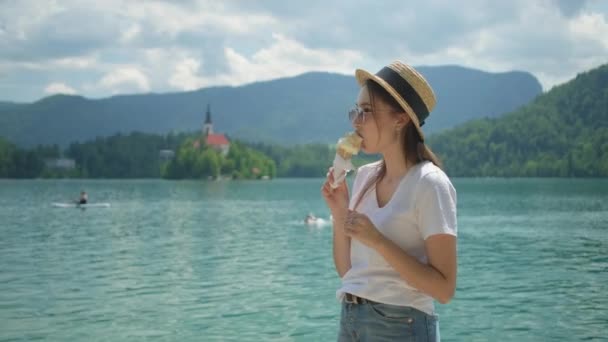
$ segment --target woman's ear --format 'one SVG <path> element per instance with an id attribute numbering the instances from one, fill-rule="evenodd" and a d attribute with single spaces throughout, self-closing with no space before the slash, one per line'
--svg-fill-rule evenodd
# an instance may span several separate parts
<path id="1" fill-rule="evenodd" d="M 409 122 L 410 120 L 409 116 L 404 112 L 398 114 L 397 119 L 395 122 L 396 129 L 399 130 L 403 129 Z"/>

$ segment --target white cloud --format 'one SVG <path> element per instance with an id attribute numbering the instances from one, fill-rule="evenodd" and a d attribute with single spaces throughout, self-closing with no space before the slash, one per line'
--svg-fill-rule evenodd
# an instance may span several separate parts
<path id="1" fill-rule="evenodd" d="M 169 83 L 172 87 L 183 90 L 194 90 L 201 87 L 204 83 L 204 79 L 197 75 L 199 71 L 200 64 L 201 63 L 192 58 L 187 58 L 179 62 L 175 66 L 175 71 L 169 80 Z"/>
<path id="2" fill-rule="evenodd" d="M 356 64 L 362 60 L 363 56 L 360 52 L 353 50 L 343 50 L 311 49 L 296 41 L 279 34 L 273 34 L 274 42 L 268 47 L 263 48 L 254 53 L 250 58 L 229 47 L 225 47 L 224 54 L 229 66 L 229 73 L 222 74 L 203 80 L 202 85 L 221 84 L 237 85 L 257 81 L 268 80 L 283 77 L 293 76 L 310 71 L 323 71 L 352 74 Z"/>
<path id="3" fill-rule="evenodd" d="M 489 71 L 500 72 L 515 70 L 528 71 L 538 78 L 545 90 L 571 79 L 578 73 L 608 62 L 608 27 L 605 13 L 590 13 L 584 9 L 566 9 L 569 15 L 564 15 L 564 9 L 553 6 L 553 2 L 537 2 L 519 3 L 512 13 L 505 9 L 505 16 L 494 23 L 489 22 L 475 29 L 467 30 L 459 33 L 459 39 L 451 40 L 439 47 L 422 53 L 411 47 L 403 48 L 403 54 L 413 65 L 433 65 L 456 64 Z"/>
<path id="4" fill-rule="evenodd" d="M 236 85 L 297 75 L 310 71 L 323 71 L 352 74 L 354 67 L 362 58 L 362 54 L 353 50 L 339 50 L 311 49 L 296 41 L 279 34 L 272 34 L 274 40 L 270 46 L 262 48 L 250 56 L 237 52 L 235 48 L 227 47 L 223 51 L 228 64 L 228 70 L 224 73 L 219 73 L 213 76 L 201 75 L 200 69 L 202 65 L 200 61 L 191 57 L 187 57 L 176 63 L 168 82 L 172 87 L 183 90 L 192 90 L 206 86 L 217 85 Z M 150 52 L 150 56 L 156 60 L 160 57 L 160 52 Z"/>
<path id="5" fill-rule="evenodd" d="M 597 13 L 583 13 L 569 21 L 569 27 L 570 31 L 577 36 L 584 39 L 594 40 L 602 44 L 608 50 L 608 21 L 605 15 Z"/>
<path id="6" fill-rule="evenodd" d="M 236 13 L 226 11 L 220 2 L 204 1 L 192 6 L 181 6 L 167 2 L 149 2 L 145 3 L 135 2 L 124 2 L 124 15 L 134 20 L 144 22 L 157 32 L 173 37 L 183 32 L 193 31 L 204 32 L 210 30 L 224 34 L 250 35 L 262 27 L 276 24 L 277 20 L 272 15 L 252 13 Z"/>
<path id="7" fill-rule="evenodd" d="M 150 87 L 148 79 L 145 74 L 135 67 L 121 67 L 106 74 L 99 82 L 99 86 L 110 90 L 114 93 L 118 93 L 121 90 L 127 89 L 146 92 L 150 90 Z"/>
<path id="8" fill-rule="evenodd" d="M 99 68 L 98 59 L 94 56 L 83 56 L 79 57 L 61 58 L 40 61 L 2 61 L 0 58 L 0 67 L 5 68 L 32 70 L 43 70 L 50 71 L 48 70 L 66 69 L 70 70 L 79 69 L 90 69 Z"/>
<path id="9" fill-rule="evenodd" d="M 46 94 L 76 94 L 77 92 L 75 89 L 69 86 L 64 83 L 55 82 L 50 84 L 45 87 L 44 92 Z"/>
<path id="10" fill-rule="evenodd" d="M 93 68 L 97 66 L 97 58 L 94 56 L 83 56 L 81 57 L 72 57 L 56 59 L 51 61 L 51 66 L 62 67 L 60 68 L 77 69 L 88 69 Z"/>
<path id="11" fill-rule="evenodd" d="M 137 24 L 132 24 L 129 28 L 123 31 L 120 38 L 120 42 L 124 44 L 128 43 L 138 36 L 139 35 L 141 31 L 141 27 Z"/>
<path id="12" fill-rule="evenodd" d="M 514 0 L 506 2 L 487 0 L 469 0 L 462 2 L 431 0 L 416 2 L 414 6 L 405 6 L 397 0 L 356 2 L 341 0 L 329 2 L 311 0 L 305 3 L 222 1 L 207 0 L 149 1 L 108 0 L 97 4 L 93 11 L 89 3 L 78 0 L 47 1 L 22 0 L 4 2 L 0 15 L 0 87 L 7 90 L 1 95 L 12 100 L 32 100 L 40 96 L 46 84 L 59 79 L 76 86 L 85 96 L 101 97 L 120 92 L 186 90 L 215 85 L 234 85 L 292 75 L 315 70 L 350 74 L 358 67 L 375 70 L 394 59 L 401 59 L 415 65 L 435 65 L 456 64 L 495 72 L 515 70 L 528 71 L 538 77 L 545 89 L 608 61 L 608 7 L 602 1 L 581 1 L 574 4 L 567 0 Z"/>
<path id="13" fill-rule="evenodd" d="M 17 40 L 24 41 L 28 39 L 30 32 L 48 20 L 53 16 L 66 10 L 66 7 L 60 5 L 55 1 L 30 2 L 26 1 L 15 1 L 8 4 L 6 2 L 2 4 L 2 11 L 0 11 L 0 22 L 3 27 L 3 31 L 9 36 L 13 37 Z"/>

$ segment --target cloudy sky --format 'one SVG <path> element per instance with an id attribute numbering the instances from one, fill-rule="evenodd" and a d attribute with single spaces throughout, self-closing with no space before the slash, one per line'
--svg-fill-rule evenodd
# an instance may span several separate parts
<path id="1" fill-rule="evenodd" d="M 573 77 L 578 73 L 608 62 L 608 0 L 524 0 L 502 1 L 487 0 L 361 1 L 344 0 L 270 1 L 167 0 L 163 1 L 123 0 L 0 0 L 0 100 L 28 102 L 56 93 L 79 94 L 94 99 L 116 94 L 181 91 L 216 85 L 235 85 L 295 75 L 310 71 L 327 71 L 350 74 L 360 67 L 375 71 L 396 58 L 417 66 L 455 64 L 495 72 L 515 70 L 529 71 L 539 79 L 546 90 Z"/>

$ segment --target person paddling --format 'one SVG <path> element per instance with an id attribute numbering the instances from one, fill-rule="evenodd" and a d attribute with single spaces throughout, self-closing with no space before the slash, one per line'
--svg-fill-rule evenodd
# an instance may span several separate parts
<path id="1" fill-rule="evenodd" d="M 78 206 L 79 205 L 87 204 L 88 200 L 88 197 L 86 192 L 85 191 L 81 191 L 79 200 L 77 202 Z"/>

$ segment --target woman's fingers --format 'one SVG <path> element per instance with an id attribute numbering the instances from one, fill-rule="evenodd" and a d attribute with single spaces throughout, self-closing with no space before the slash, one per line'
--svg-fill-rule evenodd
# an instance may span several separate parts
<path id="1" fill-rule="evenodd" d="M 330 190 L 331 188 L 330 183 L 326 181 L 323 185 L 323 189 Z"/>
<path id="2" fill-rule="evenodd" d="M 334 181 L 333 171 L 333 167 L 330 167 L 327 174 L 327 179 L 329 183 L 333 183 Z"/>
<path id="3" fill-rule="evenodd" d="M 347 213 L 346 220 L 347 223 L 352 227 L 353 227 L 362 222 L 362 214 L 361 214 L 356 211 L 351 210 L 349 209 Z"/>
<path id="4" fill-rule="evenodd" d="M 322 195 L 328 200 L 331 195 L 327 188 L 325 186 L 321 188 Z"/>
<path id="5" fill-rule="evenodd" d="M 334 188 L 333 190 L 328 182 L 325 182 L 322 187 L 321 190 L 322 193 L 324 197 L 329 198 L 333 195 Z"/>
<path id="6" fill-rule="evenodd" d="M 346 235 L 353 237 L 353 236 L 357 235 L 358 229 L 358 225 L 360 222 L 360 214 L 357 212 L 349 209 L 346 216 L 346 220 L 344 226 L 344 230 Z"/>
<path id="7" fill-rule="evenodd" d="M 353 225 L 351 221 L 350 223 L 348 220 L 348 218 L 343 226 L 344 232 L 349 236 L 351 236 L 355 234 L 356 232 L 356 226 Z"/>
<path id="8" fill-rule="evenodd" d="M 330 193 L 334 193 L 332 192 L 336 189 L 331 188 L 330 184 L 332 184 L 334 180 L 333 175 L 333 167 L 330 167 L 326 175 L 326 180 L 323 186 L 325 188 L 326 186 Z"/>
<path id="9" fill-rule="evenodd" d="M 324 195 L 328 197 L 334 195 L 336 192 L 340 193 L 344 193 L 342 192 L 348 193 L 348 187 L 345 181 L 342 182 L 335 188 L 330 185 L 334 183 L 333 167 L 330 167 L 326 175 L 326 179 L 321 189 Z"/>

